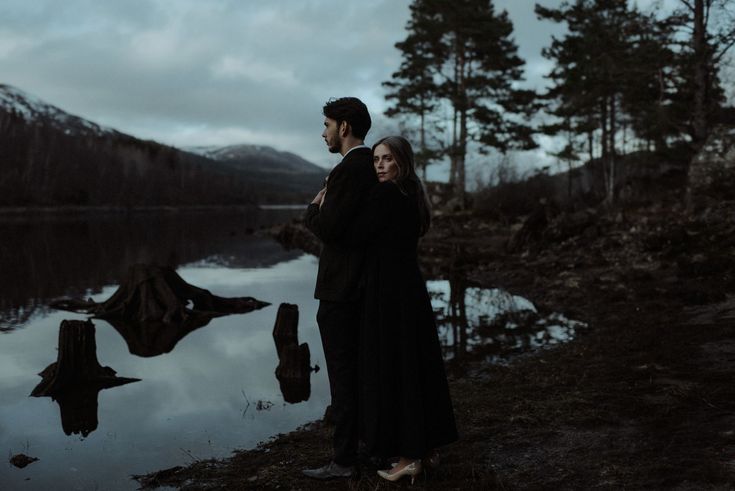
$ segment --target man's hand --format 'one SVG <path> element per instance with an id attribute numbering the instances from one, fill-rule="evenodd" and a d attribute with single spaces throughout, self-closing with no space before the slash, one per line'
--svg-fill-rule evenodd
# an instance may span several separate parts
<path id="1" fill-rule="evenodd" d="M 322 205 L 327 188 L 323 187 L 317 194 L 312 201 L 312 204 L 316 204 L 320 206 Z"/>

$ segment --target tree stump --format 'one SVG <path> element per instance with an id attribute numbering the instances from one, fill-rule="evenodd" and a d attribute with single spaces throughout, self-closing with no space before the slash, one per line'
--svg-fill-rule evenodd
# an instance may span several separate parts
<path id="1" fill-rule="evenodd" d="M 34 397 L 49 396 L 59 404 L 63 428 L 66 434 L 79 433 L 86 436 L 97 428 L 97 401 L 99 390 L 122 385 L 141 380 L 136 378 L 117 377 L 114 369 L 99 364 L 96 354 L 95 328 L 91 321 L 65 320 L 60 324 L 57 361 L 51 364 L 39 373 L 43 380 L 33 390 L 30 395 Z"/>
<path id="2" fill-rule="evenodd" d="M 146 357 L 153 356 L 171 351 L 180 339 L 192 331 L 208 324 L 212 318 L 234 313 L 244 313 L 271 305 L 250 297 L 227 298 L 214 295 L 208 291 L 186 283 L 172 268 L 141 264 L 137 264 L 130 267 L 126 276 L 114 294 L 104 302 L 65 299 L 52 302 L 51 306 L 59 309 L 85 313 L 109 322 L 125 339 L 132 354 Z"/>
<path id="3" fill-rule="evenodd" d="M 540 240 L 552 219 L 556 211 L 553 207 L 544 203 L 540 203 L 532 213 L 525 220 L 521 228 L 514 233 L 509 239 L 506 248 L 508 252 L 516 252 L 528 248 Z"/>
<path id="4" fill-rule="evenodd" d="M 308 400 L 310 396 L 310 351 L 307 343 L 298 344 L 298 305 L 282 303 L 279 307 L 273 331 L 273 335 L 279 359 L 279 363 L 275 371 L 285 402 L 294 403 Z"/>
<path id="5" fill-rule="evenodd" d="M 298 305 L 286 303 L 280 303 L 273 331 L 273 336 L 279 357 L 281 356 L 283 348 L 288 345 L 298 345 L 298 326 L 299 316 Z"/>

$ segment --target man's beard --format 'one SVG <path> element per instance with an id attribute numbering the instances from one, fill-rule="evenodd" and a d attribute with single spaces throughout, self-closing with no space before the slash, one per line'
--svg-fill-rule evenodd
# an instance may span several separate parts
<path id="1" fill-rule="evenodd" d="M 342 140 L 340 136 L 338 134 L 335 138 L 335 139 L 331 145 L 328 145 L 328 149 L 330 153 L 340 153 L 342 144 Z"/>

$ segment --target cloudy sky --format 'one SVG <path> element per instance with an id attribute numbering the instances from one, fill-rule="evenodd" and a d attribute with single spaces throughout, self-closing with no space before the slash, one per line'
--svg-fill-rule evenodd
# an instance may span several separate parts
<path id="1" fill-rule="evenodd" d="M 364 100 L 376 120 L 369 139 L 394 130 L 395 124 L 381 116 L 385 106 L 382 84 L 400 64 L 400 55 L 393 45 L 404 38 L 410 0 L 272 0 L 266 3 L 238 0 L 3 0 L 0 4 L 0 81 L 20 88 L 70 112 L 136 136 L 178 146 L 254 143 L 294 152 L 324 167 L 336 162 L 327 152 L 320 137 L 322 126 L 321 105 L 332 96 L 354 95 Z M 495 0 L 496 8 L 507 9 L 515 25 L 515 37 L 522 57 L 527 60 L 527 85 L 539 88 L 550 65 L 539 54 L 559 26 L 536 20 L 533 10 L 534 0 Z M 522 158 L 529 162 L 541 163 L 547 158 L 542 150 Z M 546 6 L 557 6 L 561 0 L 538 0 Z"/>

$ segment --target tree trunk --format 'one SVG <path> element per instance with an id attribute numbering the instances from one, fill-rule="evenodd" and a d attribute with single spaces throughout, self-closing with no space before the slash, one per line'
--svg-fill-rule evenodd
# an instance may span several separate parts
<path id="1" fill-rule="evenodd" d="M 427 152 L 425 131 L 425 104 L 422 96 L 421 102 L 420 123 L 420 148 L 422 156 L 421 168 L 423 181 L 426 182 L 427 174 L 428 161 L 427 160 Z"/>
<path id="2" fill-rule="evenodd" d="M 616 150 L 615 139 L 617 130 L 616 111 L 616 97 L 614 93 L 610 95 L 610 102 L 609 117 L 610 121 L 609 126 L 609 146 L 608 153 L 609 169 L 606 193 L 606 202 L 611 206 L 614 202 L 615 198 L 614 193 L 615 193 L 616 163 Z"/>
<path id="3" fill-rule="evenodd" d="M 708 131 L 707 124 L 707 101 L 708 89 L 709 53 L 706 38 L 705 11 L 705 0 L 694 0 L 693 48 L 695 57 L 694 78 L 695 86 L 693 116 L 694 140 L 697 147 L 703 145 L 706 139 Z"/>
<path id="4" fill-rule="evenodd" d="M 457 179 L 455 183 L 455 194 L 459 201 L 461 210 L 466 208 L 465 198 L 466 176 L 466 168 L 465 163 L 466 159 L 468 134 L 467 131 L 467 113 L 466 108 L 463 108 L 460 119 L 460 139 L 457 160 Z"/>
<path id="5" fill-rule="evenodd" d="M 454 193 L 459 202 L 460 209 L 465 209 L 465 186 L 466 182 L 465 171 L 465 166 L 468 136 L 467 129 L 467 124 L 468 98 L 466 85 L 467 67 L 467 61 L 465 55 L 465 46 L 461 39 L 457 36 L 457 50 L 456 54 L 457 58 L 456 62 L 457 66 L 457 97 L 454 103 L 459 112 L 459 138 L 457 147 L 456 166 L 457 177 L 455 182 Z"/>
<path id="6" fill-rule="evenodd" d="M 587 142 L 588 144 L 588 150 L 590 162 L 594 160 L 594 130 L 590 130 L 587 134 L 588 138 Z"/>
<path id="7" fill-rule="evenodd" d="M 450 150 L 450 161 L 449 184 L 452 189 L 455 187 L 457 170 L 458 140 L 458 112 L 455 106 L 453 110 L 452 133 L 452 138 Z"/>

